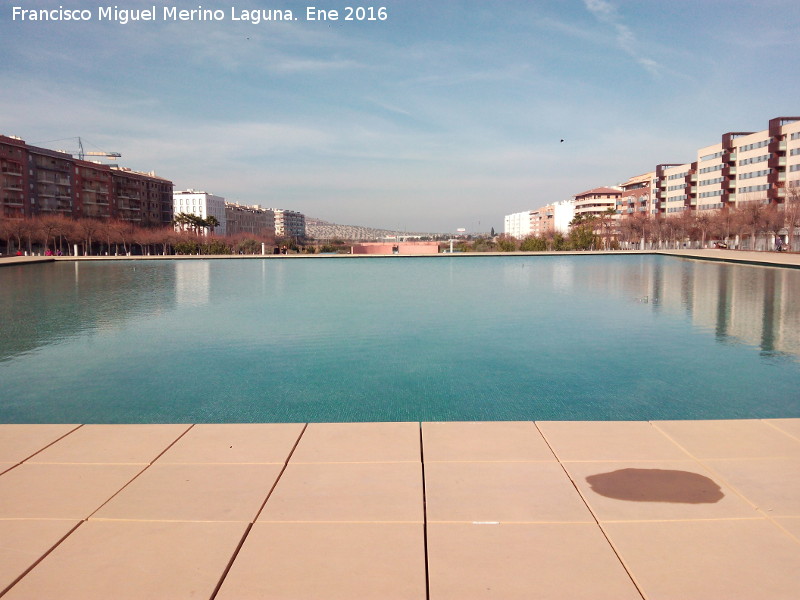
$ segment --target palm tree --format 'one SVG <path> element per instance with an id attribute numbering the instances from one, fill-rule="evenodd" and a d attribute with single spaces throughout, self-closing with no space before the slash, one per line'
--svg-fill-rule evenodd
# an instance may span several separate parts
<path id="1" fill-rule="evenodd" d="M 210 228 L 210 234 L 213 235 L 214 229 L 220 225 L 219 221 L 214 215 L 209 215 L 204 221 L 206 227 Z"/>

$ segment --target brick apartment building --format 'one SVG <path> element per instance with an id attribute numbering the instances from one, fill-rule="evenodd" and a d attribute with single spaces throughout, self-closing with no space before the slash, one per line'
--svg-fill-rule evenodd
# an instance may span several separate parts
<path id="1" fill-rule="evenodd" d="M 67 153 L 31 146 L 19 138 L 0 135 L 0 217 L 21 218 L 46 215 L 61 215 L 74 218 L 118 219 L 149 227 L 170 225 L 173 217 L 172 182 L 152 173 L 143 173 L 124 168 L 78 159 Z"/>

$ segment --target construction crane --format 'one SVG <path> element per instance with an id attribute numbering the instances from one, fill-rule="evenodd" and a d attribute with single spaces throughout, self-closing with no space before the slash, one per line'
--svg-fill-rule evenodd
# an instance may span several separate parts
<path id="1" fill-rule="evenodd" d="M 116 152 L 99 152 L 95 151 L 85 152 L 82 141 L 78 136 L 79 154 L 78 158 L 81 160 L 85 160 L 85 157 L 89 156 L 90 157 L 96 156 L 97 157 L 104 157 L 109 159 L 114 160 L 121 157 L 121 154 Z"/>

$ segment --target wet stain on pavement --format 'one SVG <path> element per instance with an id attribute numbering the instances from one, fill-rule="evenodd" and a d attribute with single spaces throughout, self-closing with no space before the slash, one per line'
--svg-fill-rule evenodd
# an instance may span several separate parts
<path id="1" fill-rule="evenodd" d="M 661 502 L 694 504 L 715 503 L 724 497 L 720 487 L 711 479 L 697 473 L 678 470 L 628 468 L 589 476 L 585 478 L 595 493 L 607 497 L 621 500 L 641 502 Z"/>

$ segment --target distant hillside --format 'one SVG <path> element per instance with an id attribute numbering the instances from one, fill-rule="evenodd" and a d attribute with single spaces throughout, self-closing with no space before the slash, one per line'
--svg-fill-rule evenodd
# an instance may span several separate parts
<path id="1" fill-rule="evenodd" d="M 393 237 L 397 235 L 406 236 L 415 236 L 432 237 L 438 235 L 434 233 L 417 233 L 403 232 L 359 226 L 334 224 L 320 219 L 308 217 L 306 219 L 306 227 L 307 235 L 318 241 L 328 241 L 333 239 L 337 239 L 349 241 L 378 241 L 388 237 Z"/>

